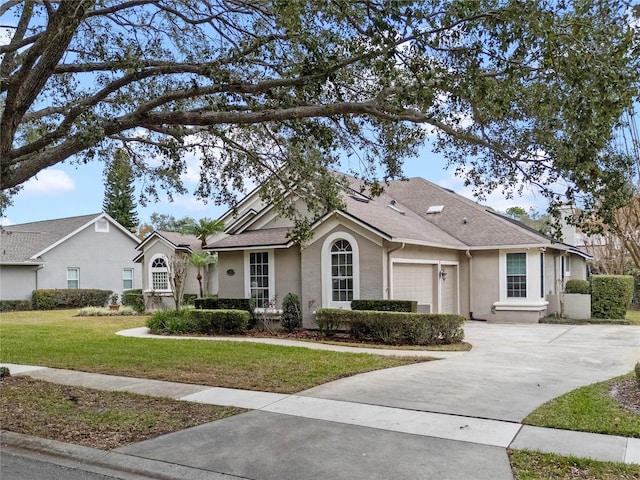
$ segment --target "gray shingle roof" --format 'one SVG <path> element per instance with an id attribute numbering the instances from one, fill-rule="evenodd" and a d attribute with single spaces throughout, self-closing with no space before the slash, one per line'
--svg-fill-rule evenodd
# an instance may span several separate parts
<path id="1" fill-rule="evenodd" d="M 459 249 L 474 248 L 493 248 L 507 246 L 549 245 L 550 241 L 547 237 L 447 189 L 421 178 L 412 178 L 406 181 L 393 181 L 386 185 L 381 197 L 373 198 L 358 194 L 361 184 L 359 180 L 345 176 L 352 190 L 344 193 L 345 215 L 365 224 L 389 240 L 413 242 L 420 244 Z M 240 234 L 228 236 L 207 246 L 216 249 L 287 245 L 287 227 L 266 229 L 248 230 Z M 426 213 L 431 206 L 441 207 L 440 213 Z"/>
<path id="2" fill-rule="evenodd" d="M 102 214 L 98 213 L 89 215 L 50 220 L 13 225 L 2 227 L 0 235 L 0 263 L 38 263 L 34 256 L 56 243 Z"/>

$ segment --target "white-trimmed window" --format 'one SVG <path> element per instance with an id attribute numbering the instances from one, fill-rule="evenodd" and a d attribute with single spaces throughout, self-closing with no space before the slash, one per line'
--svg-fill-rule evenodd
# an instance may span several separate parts
<path id="1" fill-rule="evenodd" d="M 126 290 L 133 289 L 134 279 L 134 269 L 132 268 L 124 268 L 123 271 L 123 290 Z"/>
<path id="2" fill-rule="evenodd" d="M 76 267 L 67 267 L 67 289 L 79 289 L 79 275 L 80 269 Z"/>
<path id="3" fill-rule="evenodd" d="M 165 291 L 169 290 L 169 271 L 167 258 L 161 255 L 153 257 L 150 266 L 150 286 L 153 291 Z"/>
<path id="4" fill-rule="evenodd" d="M 270 302 L 274 296 L 274 276 L 273 251 L 250 251 L 245 254 L 247 273 L 246 277 L 248 281 L 248 296 L 254 300 L 255 304 L 255 308 L 270 308 Z"/>
<path id="5" fill-rule="evenodd" d="M 509 298 L 527 298 L 527 253 L 506 253 L 506 274 L 507 296 Z"/>
<path id="6" fill-rule="evenodd" d="M 332 302 L 350 302 L 353 298 L 353 251 L 351 245 L 347 240 L 339 239 L 331 246 L 331 270 Z"/>
<path id="7" fill-rule="evenodd" d="M 351 234 L 344 232 L 334 232 L 326 237 L 323 243 L 321 256 L 322 282 L 322 307 L 337 308 L 349 308 L 352 300 L 360 298 L 359 257 L 359 250 L 357 241 Z"/>

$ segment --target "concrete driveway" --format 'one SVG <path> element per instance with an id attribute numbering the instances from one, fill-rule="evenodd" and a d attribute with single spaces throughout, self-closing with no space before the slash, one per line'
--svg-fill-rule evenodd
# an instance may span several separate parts
<path id="1" fill-rule="evenodd" d="M 542 404 L 577 387 L 600 381 L 629 372 L 640 359 L 640 327 L 612 325 L 512 325 L 469 322 L 465 325 L 466 340 L 474 346 L 469 353 L 438 361 L 373 372 L 339 380 L 305 391 L 300 395 L 416 410 L 445 413 L 518 422 Z"/>

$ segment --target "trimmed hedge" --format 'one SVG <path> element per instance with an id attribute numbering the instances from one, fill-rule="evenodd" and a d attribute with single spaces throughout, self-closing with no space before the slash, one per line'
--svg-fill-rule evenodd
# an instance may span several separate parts
<path id="1" fill-rule="evenodd" d="M 32 309 L 31 305 L 31 301 L 27 300 L 0 300 L 0 312 L 26 311 L 28 311 Z"/>
<path id="2" fill-rule="evenodd" d="M 113 292 L 109 290 L 87 289 L 49 289 L 47 290 L 34 290 L 32 294 L 33 302 L 33 308 L 37 310 L 51 310 L 56 309 L 79 308 L 90 306 L 102 307 L 106 305 Z"/>
<path id="3" fill-rule="evenodd" d="M 235 310 L 244 310 L 250 313 L 250 327 L 253 327 L 257 321 L 254 310 L 254 304 L 253 299 L 241 298 L 231 298 L 209 297 L 199 298 L 194 300 L 194 305 L 196 309 L 201 309 L 216 310 L 220 309 Z"/>
<path id="4" fill-rule="evenodd" d="M 634 277 L 627 275 L 593 275 L 591 278 L 592 310 L 592 316 L 595 318 L 618 319 L 624 319 L 628 308 L 633 298 L 634 288 Z"/>
<path id="5" fill-rule="evenodd" d="M 171 310 L 157 311 L 147 321 L 147 325 L 153 334 L 171 334 L 182 333 L 211 335 L 212 334 L 246 334 L 250 317 L 249 313 L 243 310 L 231 310 L 219 309 L 215 310 L 197 309 L 183 309 L 179 311 Z"/>
<path id="6" fill-rule="evenodd" d="M 589 294 L 591 290 L 590 283 L 586 280 L 581 280 L 573 279 L 567 281 L 565 287 L 565 293 L 572 294 Z"/>
<path id="7" fill-rule="evenodd" d="M 388 300 L 370 299 L 368 300 L 353 300 L 351 303 L 351 309 L 354 310 L 384 311 L 399 312 L 417 312 L 417 301 L 403 300 Z"/>
<path id="8" fill-rule="evenodd" d="M 330 333 L 340 327 L 347 327 L 351 336 L 358 340 L 363 340 L 391 344 L 431 345 L 456 343 L 462 341 L 464 337 L 464 317 L 459 315 L 403 312 L 389 312 L 354 310 L 330 309 L 319 309 L 316 313 L 316 321 L 323 332 Z"/>
<path id="9" fill-rule="evenodd" d="M 121 302 L 123 306 L 128 306 L 132 308 L 139 313 L 144 312 L 145 308 L 145 303 L 144 296 L 141 289 L 132 289 L 123 291 L 122 296 Z"/>

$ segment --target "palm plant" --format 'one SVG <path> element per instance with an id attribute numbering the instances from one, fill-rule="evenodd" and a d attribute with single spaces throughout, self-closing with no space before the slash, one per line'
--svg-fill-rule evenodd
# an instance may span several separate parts
<path id="1" fill-rule="evenodd" d="M 202 272 L 207 270 L 209 265 L 217 263 L 217 257 L 208 253 L 204 251 L 198 251 L 193 253 L 190 258 L 190 262 L 197 270 L 197 278 L 199 285 L 200 295 L 201 299 L 204 296 L 203 291 L 203 286 L 202 279 L 203 277 Z"/>
<path id="2" fill-rule="evenodd" d="M 182 229 L 182 233 L 193 235 L 200 239 L 202 247 L 207 246 L 207 238 L 216 233 L 222 232 L 224 229 L 224 224 L 221 220 L 213 219 L 204 218 L 185 225 Z"/>

